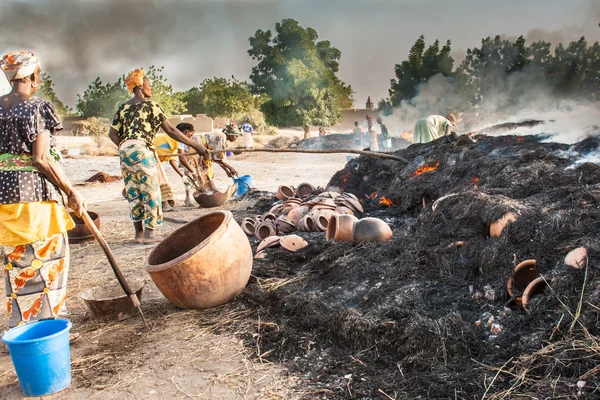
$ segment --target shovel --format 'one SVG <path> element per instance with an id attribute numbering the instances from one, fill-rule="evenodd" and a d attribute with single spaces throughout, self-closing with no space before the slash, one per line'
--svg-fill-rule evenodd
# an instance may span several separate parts
<path id="1" fill-rule="evenodd" d="M 84 209 L 81 216 L 86 226 L 91 232 L 102 248 L 120 284 L 127 296 L 131 299 L 132 303 L 137 309 L 143 321 L 146 328 L 150 328 L 145 318 L 140 306 L 140 302 L 136 294 L 131 289 L 120 269 L 114 256 L 103 237 L 86 210 Z"/>

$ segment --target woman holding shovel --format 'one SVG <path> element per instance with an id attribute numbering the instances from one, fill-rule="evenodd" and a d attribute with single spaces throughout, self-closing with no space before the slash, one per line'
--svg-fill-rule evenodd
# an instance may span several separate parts
<path id="1" fill-rule="evenodd" d="M 133 98 L 120 106 L 115 115 L 112 126 L 109 131 L 109 137 L 120 149 L 119 155 L 122 172 L 125 184 L 126 195 L 130 208 L 130 215 L 134 225 L 135 233 L 134 242 L 147 244 L 156 242 L 160 239 L 154 238 L 154 231 L 162 222 L 162 205 L 160 183 L 166 181 L 163 168 L 157 158 L 153 142 L 156 133 L 160 127 L 172 138 L 191 147 L 201 155 L 207 154 L 206 148 L 201 144 L 192 140 L 177 129 L 167 120 L 167 116 L 159 105 L 151 100 L 152 92 L 149 80 L 141 69 L 136 69 L 126 77 L 125 82 L 130 92 L 134 94 Z"/>
<path id="2" fill-rule="evenodd" d="M 12 87 L 10 94 L 0 97 L 0 255 L 3 264 L 6 294 L 5 309 L 9 315 L 8 328 L 42 319 L 52 318 L 64 313 L 69 262 L 69 246 L 66 232 L 75 226 L 64 205 L 63 193 L 67 196 L 69 206 L 79 217 L 85 209 L 85 201 L 75 190 L 57 162 L 59 156 L 54 146 L 55 136 L 63 127 L 51 104 L 34 96 L 40 86 L 41 67 L 38 59 L 32 52 L 12 52 L 5 55 L 0 62 L 0 66 Z"/>

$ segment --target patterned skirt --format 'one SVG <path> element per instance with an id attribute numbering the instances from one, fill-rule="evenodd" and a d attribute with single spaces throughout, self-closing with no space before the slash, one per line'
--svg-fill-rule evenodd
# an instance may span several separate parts
<path id="1" fill-rule="evenodd" d="M 44 240 L 25 245 L 13 246 L 7 246 L 0 244 L 0 255 L 3 261 L 3 273 L 5 280 L 6 298 L 6 309 L 9 319 L 9 328 L 38 320 L 51 318 L 66 313 L 65 299 L 69 265 L 69 250 L 67 233 L 59 233 Z"/>
<path id="2" fill-rule="evenodd" d="M 156 229 L 162 222 L 162 210 L 161 193 L 156 159 L 155 153 L 142 143 L 124 143 L 120 149 L 120 163 L 125 185 L 126 196 L 130 207 L 130 217 L 135 222 L 143 222 L 144 226 L 149 229 Z"/>

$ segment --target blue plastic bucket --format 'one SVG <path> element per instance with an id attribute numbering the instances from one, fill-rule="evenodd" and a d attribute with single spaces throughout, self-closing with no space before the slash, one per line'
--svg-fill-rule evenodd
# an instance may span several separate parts
<path id="1" fill-rule="evenodd" d="M 20 326 L 3 333 L 2 340 L 8 347 L 23 393 L 27 396 L 40 396 L 55 393 L 69 386 L 71 381 L 69 331 L 72 325 L 70 321 L 62 319 L 38 321 Z"/>
<path id="2" fill-rule="evenodd" d="M 252 186 L 252 180 L 251 176 L 247 175 L 246 175 L 239 177 L 235 177 L 233 178 L 233 182 L 238 184 L 237 192 L 236 193 L 237 197 L 240 197 L 249 190 Z"/>

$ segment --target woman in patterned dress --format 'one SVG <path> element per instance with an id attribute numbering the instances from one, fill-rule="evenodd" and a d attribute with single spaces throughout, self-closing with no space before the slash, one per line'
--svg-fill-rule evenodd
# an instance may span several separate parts
<path id="1" fill-rule="evenodd" d="M 119 107 L 113 120 L 112 126 L 109 131 L 109 137 L 119 148 L 120 163 L 125 185 L 126 196 L 130 207 L 130 215 L 134 225 L 135 233 L 134 242 L 147 244 L 159 241 L 154 236 L 154 231 L 162 222 L 162 206 L 160 186 L 162 169 L 154 148 L 154 137 L 160 127 L 171 137 L 184 144 L 188 145 L 202 155 L 208 154 L 205 148 L 202 144 L 192 140 L 177 129 L 170 123 L 161 107 L 151 99 L 152 91 L 149 80 L 141 69 L 136 69 L 127 76 L 125 82 L 130 92 L 135 96 Z"/>
<path id="2" fill-rule="evenodd" d="M 64 313 L 69 260 L 69 247 L 66 232 L 75 225 L 64 206 L 63 192 L 68 197 L 68 205 L 79 217 L 85 208 L 85 201 L 74 189 L 58 163 L 58 153 L 54 146 L 54 136 L 63 128 L 51 104 L 34 96 L 40 85 L 40 64 L 36 56 L 29 52 L 13 52 L 5 55 L 0 62 L 0 66 L 12 87 L 11 93 L 0 97 L 0 256 L 2 260 L 6 294 L 6 310 L 9 328 L 37 320 L 51 318 Z"/>

